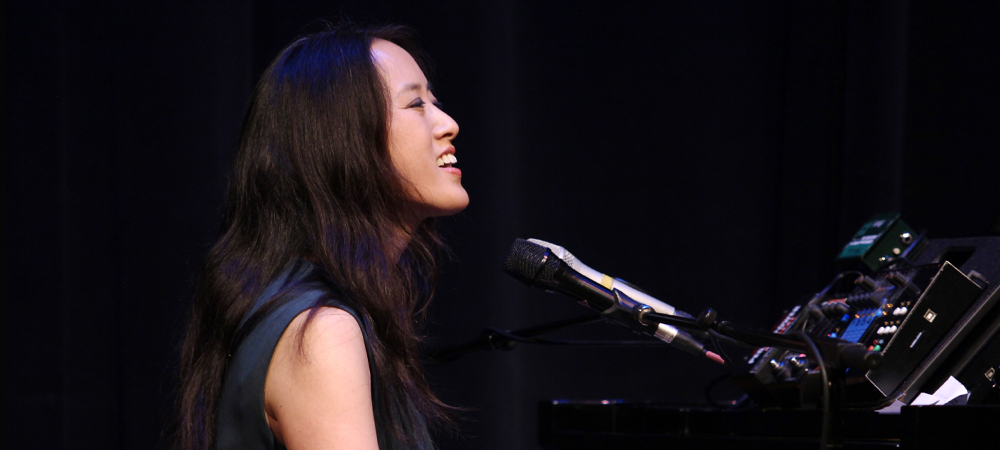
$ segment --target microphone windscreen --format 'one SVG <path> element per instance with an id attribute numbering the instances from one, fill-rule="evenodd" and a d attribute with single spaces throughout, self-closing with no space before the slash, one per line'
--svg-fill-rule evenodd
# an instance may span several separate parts
<path id="1" fill-rule="evenodd" d="M 508 274 L 526 283 L 533 283 L 538 281 L 538 277 L 550 256 L 548 248 L 527 241 L 523 239 L 517 238 L 513 243 L 502 268 Z M 547 278 L 551 279 L 551 275 Z"/>

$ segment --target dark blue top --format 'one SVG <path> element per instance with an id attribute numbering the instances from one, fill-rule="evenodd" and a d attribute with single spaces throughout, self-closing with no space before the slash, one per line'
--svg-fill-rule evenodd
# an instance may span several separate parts
<path id="1" fill-rule="evenodd" d="M 364 338 L 371 375 L 372 398 L 379 449 L 404 449 L 410 447 L 395 437 L 389 425 L 378 386 L 368 327 L 362 317 L 353 309 L 337 298 L 316 265 L 308 261 L 300 260 L 269 284 L 239 327 L 235 346 L 231 351 L 218 406 L 216 443 L 218 450 L 258 450 L 285 449 L 276 440 L 267 423 L 264 405 L 264 389 L 267 371 L 274 351 L 281 336 L 294 318 L 320 301 L 324 305 L 341 309 L 349 313 L 359 322 Z M 418 449 L 434 449 L 425 425 L 407 399 L 392 398 L 393 414 L 411 434 Z M 408 410 L 412 413 L 400 418 L 398 411 Z"/>

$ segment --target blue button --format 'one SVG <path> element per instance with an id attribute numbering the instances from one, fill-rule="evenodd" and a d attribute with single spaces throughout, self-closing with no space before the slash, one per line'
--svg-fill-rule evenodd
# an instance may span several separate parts
<path id="1" fill-rule="evenodd" d="M 842 322 L 846 322 L 850 319 L 850 315 L 848 314 L 844 314 L 840 320 Z"/>

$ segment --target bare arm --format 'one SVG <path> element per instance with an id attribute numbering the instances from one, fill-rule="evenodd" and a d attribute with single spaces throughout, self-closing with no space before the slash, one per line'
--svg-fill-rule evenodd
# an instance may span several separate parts
<path id="1" fill-rule="evenodd" d="M 302 313 L 293 320 L 280 339 L 270 364 L 265 384 L 265 408 L 268 422 L 277 439 L 290 450 L 331 449 L 378 449 L 371 394 L 371 381 L 367 355 L 361 329 L 354 317 L 340 309 L 325 307 L 320 310 L 306 329 L 301 352 L 296 342 L 309 311 Z"/>

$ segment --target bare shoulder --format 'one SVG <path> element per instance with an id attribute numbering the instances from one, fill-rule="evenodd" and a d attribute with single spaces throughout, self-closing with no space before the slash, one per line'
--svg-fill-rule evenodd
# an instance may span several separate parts
<path id="1" fill-rule="evenodd" d="M 299 314 L 284 332 L 274 352 L 265 383 L 265 410 L 269 424 L 279 441 L 291 450 L 318 448 L 377 448 L 371 393 L 371 377 L 363 334 L 357 321 L 349 312 L 331 307 L 322 307 L 306 325 L 309 310 Z"/>
<path id="2" fill-rule="evenodd" d="M 292 338 L 297 338 L 303 327 L 306 326 L 302 341 L 304 356 L 312 356 L 322 358 L 330 355 L 330 346 L 347 351 L 354 351 L 361 350 L 363 354 L 365 350 L 363 335 L 359 324 L 353 315 L 344 310 L 331 307 L 321 307 L 312 318 L 307 327 L 306 322 L 309 314 L 308 310 L 300 314 L 293 320 L 285 334 L 293 334 Z M 300 362 L 308 363 L 312 358 Z"/>

